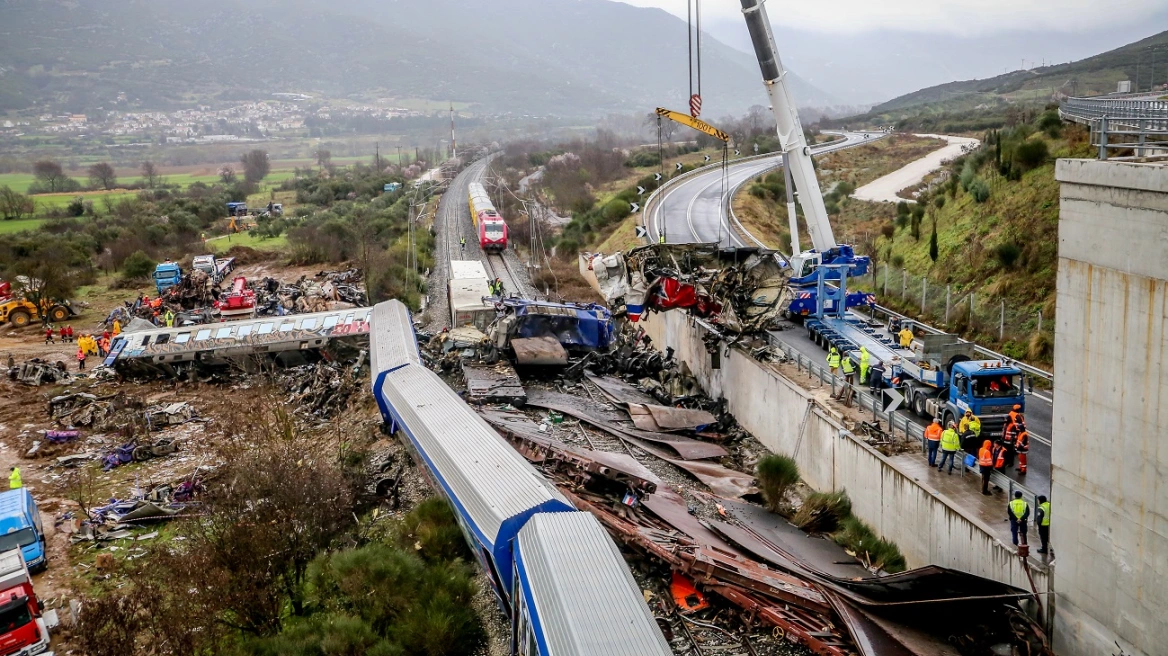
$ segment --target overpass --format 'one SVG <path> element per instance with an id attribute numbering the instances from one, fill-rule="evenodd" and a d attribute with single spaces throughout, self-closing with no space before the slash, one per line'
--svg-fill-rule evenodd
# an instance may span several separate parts
<path id="1" fill-rule="evenodd" d="M 1088 126 L 1091 131 L 1091 144 L 1099 148 L 1099 159 L 1108 159 L 1109 151 L 1134 149 L 1136 157 L 1163 154 L 1168 147 L 1168 95 L 1140 93 L 1133 94 L 1070 98 L 1061 103 L 1059 113 L 1062 120 Z"/>

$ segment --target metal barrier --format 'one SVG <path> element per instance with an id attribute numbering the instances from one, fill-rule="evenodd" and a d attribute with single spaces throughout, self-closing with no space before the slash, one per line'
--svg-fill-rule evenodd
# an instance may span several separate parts
<path id="1" fill-rule="evenodd" d="M 897 432 L 903 435 L 905 441 L 919 442 L 922 456 L 928 452 L 925 442 L 925 425 L 912 420 L 907 414 L 888 413 L 880 409 L 883 405 L 880 396 L 869 392 L 862 386 L 852 385 L 857 406 L 871 412 L 874 421 L 887 423 L 888 433 L 895 439 Z M 827 368 L 768 333 L 767 340 L 770 346 L 782 352 L 787 359 L 794 363 L 800 373 L 806 371 L 810 378 L 817 379 L 825 386 L 830 386 L 833 397 L 847 383 L 838 376 L 831 374 Z M 998 471 L 993 471 L 990 478 L 991 484 L 1006 491 L 1010 499 L 1015 491 L 1021 491 L 1032 507 L 1037 507 L 1036 493 Z M 971 472 L 980 478 L 980 471 L 976 466 L 971 468 L 964 466 L 965 452 L 959 450 L 958 455 L 962 477 Z M 720 335 L 714 327 L 699 320 L 703 328 Z"/>
<path id="2" fill-rule="evenodd" d="M 1160 132 L 1168 132 L 1168 101 L 1148 99 L 1142 100 L 1102 97 L 1095 98 L 1069 98 L 1061 103 L 1059 111 L 1063 118 L 1083 123 L 1088 123 L 1105 117 L 1117 124 L 1133 126 L 1137 123 L 1145 125 L 1149 131 Z"/>

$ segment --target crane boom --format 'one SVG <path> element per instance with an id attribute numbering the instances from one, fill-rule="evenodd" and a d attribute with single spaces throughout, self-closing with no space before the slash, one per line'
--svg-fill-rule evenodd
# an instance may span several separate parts
<path id="1" fill-rule="evenodd" d="M 822 253 L 837 246 L 829 221 L 821 191 L 788 81 L 787 72 L 780 60 L 763 0 L 741 0 L 742 8 L 777 124 L 777 132 L 797 194 L 798 199 L 811 234 L 813 247 Z M 793 232 L 792 239 L 795 244 L 797 238 Z M 797 255 L 797 245 L 792 255 Z"/>

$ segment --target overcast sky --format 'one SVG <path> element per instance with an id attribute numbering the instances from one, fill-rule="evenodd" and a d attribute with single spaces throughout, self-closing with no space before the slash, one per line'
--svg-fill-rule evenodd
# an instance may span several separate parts
<path id="1" fill-rule="evenodd" d="M 1145 20 L 1164 11 L 1168 0 L 964 0 L 769 0 L 766 5 L 771 20 L 790 28 L 816 31 L 855 32 L 884 29 L 970 35 L 982 35 L 1014 30 L 1052 30 L 1073 32 L 1124 25 L 1138 25 Z M 740 16 L 741 6 L 739 0 L 703 0 L 702 5 L 703 16 L 720 19 Z M 660 8 L 685 18 L 687 6 L 686 0 L 619 0 L 632 5 Z"/>

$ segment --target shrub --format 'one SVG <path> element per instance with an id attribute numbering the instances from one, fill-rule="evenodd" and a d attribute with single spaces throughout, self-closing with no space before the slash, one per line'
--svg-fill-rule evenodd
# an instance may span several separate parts
<path id="1" fill-rule="evenodd" d="M 602 215 L 609 224 L 620 220 L 628 216 L 631 212 L 631 205 L 626 201 L 615 197 L 603 206 Z"/>
<path id="2" fill-rule="evenodd" d="M 891 224 L 887 224 L 882 226 L 881 227 L 881 235 L 885 237 L 890 239 L 894 237 L 895 231 L 895 225 Z"/>
<path id="3" fill-rule="evenodd" d="M 649 151 L 640 151 L 635 153 L 625 161 L 624 166 L 631 168 L 637 168 L 659 166 L 661 162 L 660 156 L 657 153 Z"/>
<path id="4" fill-rule="evenodd" d="M 793 458 L 778 454 L 769 454 L 758 461 L 756 468 L 756 474 L 761 486 L 768 507 L 774 512 L 778 512 L 789 489 L 798 483 L 800 479 L 798 466 Z"/>
<path id="5" fill-rule="evenodd" d="M 938 238 L 936 227 L 936 221 L 934 216 L 931 237 L 930 235 L 929 251 L 929 255 L 932 262 L 935 263 L 939 257 Z"/>
<path id="6" fill-rule="evenodd" d="M 983 203 L 989 199 L 990 195 L 990 188 L 984 181 L 978 178 L 972 182 L 967 190 L 977 203 Z"/>
<path id="7" fill-rule="evenodd" d="M 906 567 L 905 559 L 895 544 L 876 536 L 873 530 L 853 515 L 841 520 L 839 529 L 831 536 L 834 541 L 854 553 L 871 567 L 893 573 L 904 571 Z"/>
<path id="8" fill-rule="evenodd" d="M 905 261 L 904 256 L 900 254 L 896 254 L 891 257 L 890 261 L 893 266 L 897 268 L 903 268 Z"/>
<path id="9" fill-rule="evenodd" d="M 85 212 L 85 204 L 82 197 L 75 197 L 67 206 L 66 211 L 69 216 L 76 217 L 82 216 Z"/>
<path id="10" fill-rule="evenodd" d="M 908 216 L 910 213 L 910 209 L 908 204 L 906 200 L 902 200 L 897 203 L 896 209 L 897 209 L 897 217 L 904 216 Z"/>
<path id="11" fill-rule="evenodd" d="M 851 502 L 846 492 L 840 491 L 826 493 L 815 493 L 809 496 L 791 521 L 802 530 L 812 533 L 831 532 L 837 530 L 841 521 L 851 515 Z"/>
<path id="12" fill-rule="evenodd" d="M 156 262 L 147 254 L 143 250 L 138 250 L 131 254 L 123 261 L 122 268 L 123 275 L 128 279 L 138 279 L 147 278 L 155 268 Z"/>
<path id="13" fill-rule="evenodd" d="M 761 200 L 765 200 L 768 194 L 768 190 L 763 185 L 755 183 L 751 186 L 749 190 L 750 195 Z"/>
<path id="14" fill-rule="evenodd" d="M 1049 156 L 1049 149 L 1045 140 L 1039 139 L 1031 139 L 1020 144 L 1015 148 L 1014 155 L 1014 161 L 1027 170 L 1033 169 L 1045 163 Z"/>
<path id="15" fill-rule="evenodd" d="M 849 197 L 856 189 L 855 185 L 847 181 L 842 181 L 836 186 L 835 191 L 839 193 L 841 197 Z"/>
<path id="16" fill-rule="evenodd" d="M 1017 244 L 1011 243 L 1004 243 L 995 248 L 995 255 L 1004 268 L 1012 268 L 1017 262 L 1022 252 L 1021 248 Z"/>

